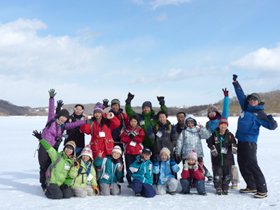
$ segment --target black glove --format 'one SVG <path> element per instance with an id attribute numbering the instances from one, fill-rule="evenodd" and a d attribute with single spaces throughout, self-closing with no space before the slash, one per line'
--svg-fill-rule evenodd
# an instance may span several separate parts
<path id="1" fill-rule="evenodd" d="M 153 185 L 154 184 L 157 186 L 159 179 L 159 175 L 161 174 L 157 173 L 159 174 L 154 174 L 154 178 L 153 183 L 154 181 Z"/>
<path id="2" fill-rule="evenodd" d="M 238 76 L 235 74 L 233 74 L 233 81 L 237 81 L 236 80 Z"/>
<path id="3" fill-rule="evenodd" d="M 181 161 L 181 156 L 176 156 L 176 162 L 178 165 Z"/>
<path id="4" fill-rule="evenodd" d="M 129 136 L 132 141 L 135 136 L 135 134 L 134 133 L 130 133 Z"/>
<path id="5" fill-rule="evenodd" d="M 130 105 L 132 100 L 134 97 L 134 95 L 129 92 L 126 100 L 125 101 L 127 105 Z"/>
<path id="6" fill-rule="evenodd" d="M 268 115 L 267 117 L 270 122 L 273 118 L 273 116 L 272 115 Z"/>
<path id="7" fill-rule="evenodd" d="M 218 156 L 218 152 L 215 146 L 213 146 L 213 149 L 211 151 L 211 155 L 215 157 Z"/>
<path id="8" fill-rule="evenodd" d="M 173 166 L 176 164 L 176 160 L 175 156 L 171 156 L 170 161 L 170 165 Z"/>
<path id="9" fill-rule="evenodd" d="M 164 96 L 157 96 L 157 98 L 159 102 L 160 106 L 164 106 L 165 105 Z"/>
<path id="10" fill-rule="evenodd" d="M 58 114 L 61 110 L 62 106 L 64 105 L 63 100 L 59 100 L 57 101 L 56 114 Z"/>
<path id="11" fill-rule="evenodd" d="M 56 96 L 55 89 L 50 89 L 49 92 L 50 98 L 54 98 L 55 94 Z"/>
<path id="12" fill-rule="evenodd" d="M 34 136 L 39 140 L 43 139 L 42 138 L 42 134 L 41 136 L 42 133 L 37 131 L 38 130 L 34 130 L 32 135 Z"/>
<path id="13" fill-rule="evenodd" d="M 143 162 L 143 158 L 141 157 L 140 157 L 137 162 L 139 164 L 141 164 Z"/>
<path id="14" fill-rule="evenodd" d="M 109 104 L 109 100 L 108 99 L 104 99 L 103 102 L 103 109 L 107 108 L 108 106 L 109 108 L 108 102 Z"/>
<path id="15" fill-rule="evenodd" d="M 76 160 L 73 161 L 73 166 L 75 167 L 79 167 L 79 162 Z"/>
<path id="16" fill-rule="evenodd" d="M 228 97 L 228 92 L 229 92 L 226 88 L 221 90 L 223 91 L 225 97 Z"/>

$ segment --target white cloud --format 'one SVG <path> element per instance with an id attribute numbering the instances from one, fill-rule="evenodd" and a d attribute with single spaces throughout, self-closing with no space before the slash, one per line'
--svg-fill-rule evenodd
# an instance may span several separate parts
<path id="1" fill-rule="evenodd" d="M 138 5 L 147 5 L 151 6 L 154 10 L 155 9 L 162 6 L 171 5 L 176 5 L 178 6 L 180 4 L 190 2 L 193 0 L 152 0 L 154 1 L 148 0 L 132 0 L 132 2 Z"/>
<path id="2" fill-rule="evenodd" d="M 257 50 L 246 55 L 240 59 L 231 63 L 230 65 L 225 68 L 228 69 L 245 69 L 249 70 L 270 71 L 280 71 L 280 44 L 275 48 L 269 49 L 265 48 L 261 48 Z"/>
<path id="3" fill-rule="evenodd" d="M 156 17 L 156 20 L 160 22 L 162 22 L 166 20 L 167 20 L 167 14 L 165 13 L 162 14 Z"/>
<path id="4" fill-rule="evenodd" d="M 77 32 L 77 34 L 80 34 L 86 38 L 89 38 L 96 37 L 100 36 L 100 33 L 99 32 L 95 32 L 91 31 L 89 27 L 87 27 L 83 29 L 79 29 Z"/>

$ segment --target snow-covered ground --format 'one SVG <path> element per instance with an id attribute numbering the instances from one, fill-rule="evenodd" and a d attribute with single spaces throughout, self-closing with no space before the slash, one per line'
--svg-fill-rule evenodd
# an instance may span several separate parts
<path id="1" fill-rule="evenodd" d="M 219 196 L 215 195 L 215 190 L 212 183 L 206 183 L 207 196 L 200 196 L 196 194 L 196 190 L 194 188 L 191 195 L 182 195 L 178 194 L 174 196 L 170 195 L 158 196 L 149 199 L 140 197 L 135 197 L 133 191 L 126 187 L 127 183 L 122 184 L 122 192 L 120 196 L 104 196 L 55 200 L 47 199 L 42 190 L 39 183 L 39 165 L 37 159 L 37 153 L 34 158 L 34 153 L 38 145 L 37 139 L 31 135 L 34 129 L 40 130 L 45 126 L 47 117 L 0 117 L 0 124 L 1 142 L 0 153 L 1 157 L 0 162 L 0 209 L 57 209 L 116 209 L 175 209 L 192 209 L 222 210 L 227 209 L 280 209 L 280 182 L 279 145 L 280 127 L 273 131 L 271 131 L 261 128 L 258 144 L 258 158 L 259 164 L 266 178 L 269 192 L 267 198 L 263 199 L 257 199 L 253 198 L 253 194 L 240 194 L 237 189 L 230 189 L 228 196 Z M 210 153 L 204 141 L 203 142 L 206 166 L 211 169 Z M 237 117 L 229 117 L 229 130 L 235 134 L 237 124 Z M 198 117 L 197 121 L 204 125 L 207 120 L 205 117 Z M 240 181 L 239 188 L 247 187 L 240 174 L 241 183 Z M 175 117 L 168 118 L 173 123 L 177 122 Z M 90 141 L 90 136 L 87 136 L 86 143 Z M 176 192 L 182 191 L 180 185 Z M 277 120 L 279 126 L 280 120 L 278 116 Z"/>

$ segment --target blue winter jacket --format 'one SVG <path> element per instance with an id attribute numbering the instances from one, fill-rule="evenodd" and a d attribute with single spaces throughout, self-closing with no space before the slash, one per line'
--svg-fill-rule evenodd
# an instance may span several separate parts
<path id="1" fill-rule="evenodd" d="M 172 172 L 177 173 L 180 169 L 178 165 L 175 162 L 175 165 L 171 166 L 171 162 L 169 158 L 167 161 L 162 161 L 160 158 L 160 162 L 159 160 L 158 164 L 154 163 L 153 173 L 156 174 L 160 173 L 159 177 L 158 184 L 162 185 L 166 184 L 167 181 L 171 178 L 175 178 L 175 177 Z M 171 170 L 172 167 L 172 171 Z"/>
<path id="2" fill-rule="evenodd" d="M 223 107 L 223 111 L 221 117 L 227 118 L 228 120 L 229 110 L 229 97 L 226 97 L 225 95 L 224 100 Z M 209 126 L 208 131 L 212 134 L 216 128 L 217 128 L 219 123 L 220 117 L 214 120 L 209 120 Z"/>
<path id="3" fill-rule="evenodd" d="M 142 158 L 138 156 L 134 162 L 130 165 L 129 170 L 130 170 L 132 174 L 132 178 L 134 179 L 138 179 L 143 183 L 152 185 L 153 183 L 153 165 L 150 159 L 147 161 L 146 161 Z M 138 161 L 140 158 L 143 159 L 141 163 L 138 163 Z"/>
<path id="4" fill-rule="evenodd" d="M 257 106 L 250 106 L 238 81 L 237 81 L 233 83 L 238 100 L 241 107 L 242 111 L 238 120 L 238 126 L 236 134 L 236 139 L 237 137 L 238 141 L 245 142 L 252 142 L 257 143 L 258 138 L 259 134 L 259 130 L 260 126 L 262 126 L 270 130 L 275 130 L 278 126 L 276 121 L 275 121 L 271 115 L 267 116 L 263 110 L 263 103 Z"/>

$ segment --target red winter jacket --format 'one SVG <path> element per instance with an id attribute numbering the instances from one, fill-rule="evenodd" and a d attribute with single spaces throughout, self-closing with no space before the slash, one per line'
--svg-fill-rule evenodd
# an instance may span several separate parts
<path id="1" fill-rule="evenodd" d="M 93 125 L 89 125 L 87 124 L 80 127 L 80 129 L 82 133 L 91 134 L 91 139 L 90 143 L 92 151 L 93 157 L 95 159 L 101 151 L 102 153 L 103 151 L 102 158 L 104 158 L 108 155 L 111 155 L 114 147 L 114 142 L 111 135 L 111 130 L 115 129 L 116 128 L 120 125 L 120 122 L 114 114 L 110 118 L 106 116 L 106 112 L 105 114 L 104 112 L 103 117 L 108 119 L 112 122 L 110 124 L 110 128 L 105 124 L 104 123 L 102 128 L 98 122 L 94 120 Z M 105 137 L 101 137 L 99 136 L 100 132 L 104 132 L 105 133 Z"/>
<path id="2" fill-rule="evenodd" d="M 137 126 L 135 129 L 135 131 L 129 124 L 126 129 L 122 134 L 121 136 L 121 140 L 125 145 L 125 154 L 134 155 L 135 155 L 141 154 L 141 150 L 143 149 L 142 141 L 143 142 L 145 135 L 143 128 L 137 125 Z M 134 132 L 135 136 L 131 141 L 131 138 L 129 136 L 130 132 Z M 133 144 L 134 141 L 136 144 L 135 146 L 131 145 Z"/>
<path id="3" fill-rule="evenodd" d="M 186 179 L 190 178 L 192 179 L 201 180 L 201 179 L 205 180 L 204 172 L 203 167 L 204 166 L 200 163 L 199 162 L 198 168 L 199 169 L 195 171 L 192 169 L 187 170 L 187 172 L 184 168 L 181 175 L 182 179 Z"/>

